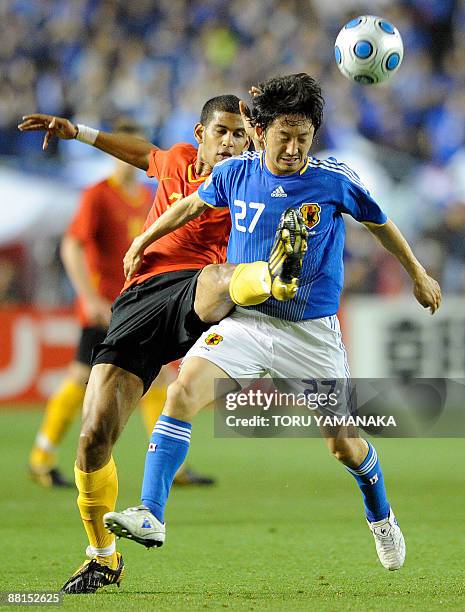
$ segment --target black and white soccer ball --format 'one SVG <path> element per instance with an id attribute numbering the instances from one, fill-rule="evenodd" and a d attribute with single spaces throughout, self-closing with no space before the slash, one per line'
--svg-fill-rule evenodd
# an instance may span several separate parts
<path id="1" fill-rule="evenodd" d="M 370 85 L 381 83 L 391 78 L 398 70 L 402 62 L 404 50 L 401 35 L 395 26 L 385 19 L 370 15 L 364 15 L 351 20 L 340 31 L 335 42 L 335 57 L 337 65 L 344 76 L 361 84 Z"/>

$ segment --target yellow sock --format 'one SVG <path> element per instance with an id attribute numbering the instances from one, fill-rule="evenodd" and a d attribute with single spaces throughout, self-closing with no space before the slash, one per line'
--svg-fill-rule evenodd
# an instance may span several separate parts
<path id="1" fill-rule="evenodd" d="M 259 304 L 267 300 L 271 294 L 271 279 L 268 267 L 268 263 L 263 261 L 256 262 L 237 265 L 233 273 L 230 283 L 229 292 L 234 303 L 241 306 L 250 306 Z"/>
<path id="2" fill-rule="evenodd" d="M 49 399 L 46 406 L 42 424 L 36 439 L 35 445 L 31 452 L 29 461 L 32 468 L 37 471 L 46 471 L 54 467 L 56 463 L 56 448 L 71 424 L 82 405 L 85 393 L 85 386 L 78 384 L 72 380 L 66 379 L 59 388 Z"/>
<path id="3" fill-rule="evenodd" d="M 154 427 L 163 409 L 166 400 L 167 388 L 166 386 L 161 386 L 159 387 L 155 386 L 150 388 L 141 400 L 140 407 L 142 415 L 149 439 Z"/>
<path id="4" fill-rule="evenodd" d="M 112 456 L 110 460 L 104 467 L 89 473 L 81 471 L 75 464 L 75 480 L 79 493 L 77 502 L 80 513 L 89 541 L 90 545 L 100 561 L 108 565 L 113 569 L 117 567 L 117 558 L 115 548 L 115 536 L 107 532 L 103 523 L 103 515 L 115 509 L 118 490 L 117 470 Z"/>

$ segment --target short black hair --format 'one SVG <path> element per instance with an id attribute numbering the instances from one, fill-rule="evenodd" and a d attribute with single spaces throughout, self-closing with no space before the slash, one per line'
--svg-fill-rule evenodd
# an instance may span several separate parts
<path id="1" fill-rule="evenodd" d="M 304 72 L 296 74 L 274 77 L 258 84 L 259 94 L 252 99 L 251 121 L 253 125 L 259 125 L 264 131 L 277 118 L 284 115 L 293 115 L 302 116 L 310 120 L 316 132 L 322 123 L 324 102 L 321 88 L 317 81 Z"/>
<path id="2" fill-rule="evenodd" d="M 236 114 L 240 114 L 239 104 L 240 100 L 237 96 L 230 94 L 215 97 L 208 100 L 203 106 L 200 117 L 200 123 L 205 126 L 212 120 L 215 111 L 222 112 L 226 112 Z"/>

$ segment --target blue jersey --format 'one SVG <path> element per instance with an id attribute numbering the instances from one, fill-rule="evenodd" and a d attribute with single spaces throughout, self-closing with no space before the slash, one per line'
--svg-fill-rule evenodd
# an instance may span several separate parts
<path id="1" fill-rule="evenodd" d="M 309 231 L 308 248 L 303 264 L 299 288 L 295 298 L 287 302 L 280 302 L 272 298 L 260 305 L 251 308 L 279 318 L 294 321 L 330 316 L 337 312 L 343 285 L 343 253 L 345 230 L 342 213 L 348 214 L 358 221 L 385 224 L 387 217 L 370 195 L 354 171 L 331 157 L 322 161 L 309 156 L 304 167 L 298 172 L 291 175 L 275 175 L 269 171 L 264 161 L 264 153 L 247 152 L 242 155 L 225 160 L 215 166 L 211 175 L 198 190 L 199 197 L 210 206 L 231 208 L 232 228 L 228 248 L 228 262 L 235 264 L 268 259 L 274 241 L 276 229 L 283 211 L 290 207 L 299 208 Z"/>

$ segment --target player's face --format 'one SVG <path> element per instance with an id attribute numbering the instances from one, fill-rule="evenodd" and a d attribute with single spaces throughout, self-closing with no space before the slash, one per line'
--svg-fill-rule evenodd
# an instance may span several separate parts
<path id="1" fill-rule="evenodd" d="M 291 174 L 301 169 L 304 164 L 313 141 L 314 131 L 311 121 L 305 118 L 293 116 L 285 116 L 275 119 L 273 122 L 266 130 L 264 137 L 264 141 L 266 152 L 266 162 L 268 167 L 274 174 L 281 175 Z"/>
<path id="2" fill-rule="evenodd" d="M 217 163 L 222 160 L 241 153 L 248 148 L 249 143 L 240 114 L 225 112 L 215 111 L 211 121 L 205 126 L 201 124 L 197 124 L 194 132 L 199 144 L 199 152 L 203 161 L 212 167 Z"/>

